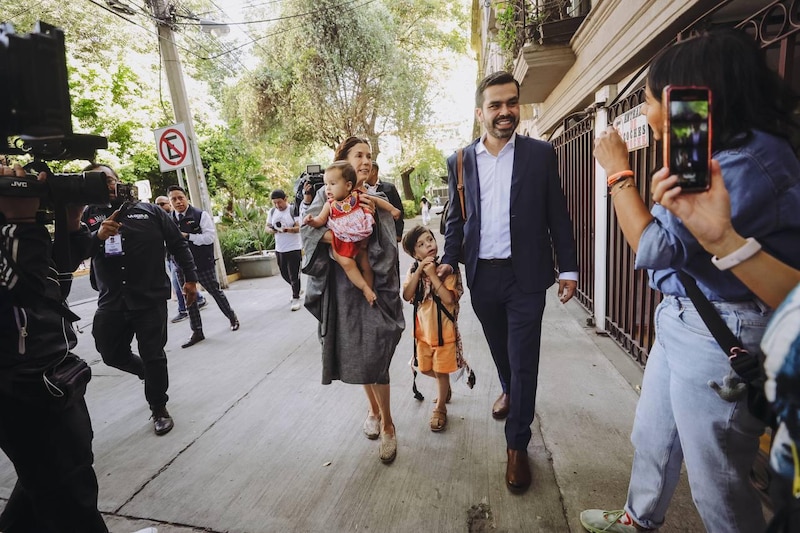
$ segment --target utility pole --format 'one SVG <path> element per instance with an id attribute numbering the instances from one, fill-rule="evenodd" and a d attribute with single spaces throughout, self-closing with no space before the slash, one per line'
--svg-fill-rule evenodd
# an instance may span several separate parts
<path id="1" fill-rule="evenodd" d="M 189 106 L 182 67 L 175 42 L 172 26 L 174 5 L 165 5 L 165 0 L 147 0 L 148 5 L 152 8 L 156 22 L 160 44 L 161 55 L 169 88 L 176 121 L 184 123 L 188 139 L 187 140 L 192 155 L 193 163 L 184 168 L 191 201 L 213 217 L 213 213 L 206 183 L 191 112 Z M 220 244 L 217 236 L 214 242 L 214 254 L 218 260 L 215 264 L 218 279 L 222 288 L 227 288 L 228 284 Z"/>

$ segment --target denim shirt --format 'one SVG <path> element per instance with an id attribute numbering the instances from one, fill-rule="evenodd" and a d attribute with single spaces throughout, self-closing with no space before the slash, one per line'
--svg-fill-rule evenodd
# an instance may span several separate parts
<path id="1" fill-rule="evenodd" d="M 800 268 L 800 163 L 787 141 L 761 131 L 754 130 L 750 139 L 742 146 L 716 152 L 713 157 L 719 161 L 725 185 L 730 194 L 732 222 L 736 231 L 745 237 L 753 237 L 760 242 L 764 250 L 795 268 Z M 666 295 L 686 296 L 686 291 L 676 275 L 677 270 L 683 269 L 696 279 L 700 288 L 709 300 L 734 302 L 754 300 L 756 296 L 729 271 L 720 271 L 711 262 L 710 257 L 677 217 L 656 203 L 651 211 L 654 218 L 641 235 L 638 251 L 635 258 L 635 269 L 649 269 L 650 286 Z"/>

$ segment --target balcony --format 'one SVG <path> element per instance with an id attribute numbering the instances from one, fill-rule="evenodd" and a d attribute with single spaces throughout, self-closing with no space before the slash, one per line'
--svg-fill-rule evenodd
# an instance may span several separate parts
<path id="1" fill-rule="evenodd" d="M 513 27 L 513 30 L 505 30 L 506 42 L 501 44 L 514 59 L 513 74 L 520 84 L 520 98 L 522 104 L 539 103 L 544 101 L 575 62 L 575 55 L 569 43 L 576 32 L 583 22 L 590 8 L 590 0 L 548 0 L 536 2 L 519 0 L 506 3 L 502 12 L 498 11 L 497 22 L 500 36 L 504 35 L 503 25 L 507 28 Z M 514 39 L 508 38 L 513 33 Z"/>

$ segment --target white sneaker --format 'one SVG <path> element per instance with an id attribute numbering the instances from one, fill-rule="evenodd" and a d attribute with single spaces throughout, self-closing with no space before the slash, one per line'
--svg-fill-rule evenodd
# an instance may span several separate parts
<path id="1" fill-rule="evenodd" d="M 299 299 L 294 299 L 292 300 L 291 311 L 295 311 L 299 310 L 301 306 L 300 301 Z"/>
<path id="2" fill-rule="evenodd" d="M 153 527 L 149 527 L 137 531 L 133 533 L 157 533 L 157 528 Z"/>

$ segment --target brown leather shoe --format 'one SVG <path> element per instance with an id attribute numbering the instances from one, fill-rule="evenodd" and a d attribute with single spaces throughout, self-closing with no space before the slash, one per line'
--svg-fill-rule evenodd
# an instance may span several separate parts
<path id="1" fill-rule="evenodd" d="M 204 335 L 202 331 L 194 331 L 188 341 L 181 345 L 182 348 L 187 348 L 192 346 L 205 339 Z"/>
<path id="2" fill-rule="evenodd" d="M 511 492 L 519 494 L 525 492 L 531 484 L 531 474 L 528 459 L 527 450 L 519 450 L 507 449 L 508 459 L 506 477 L 506 485 Z"/>
<path id="3" fill-rule="evenodd" d="M 493 403 L 492 414 L 493 418 L 500 420 L 501 419 L 505 419 L 508 415 L 510 406 L 510 402 L 509 395 L 505 393 L 501 393 L 497 400 Z"/>

